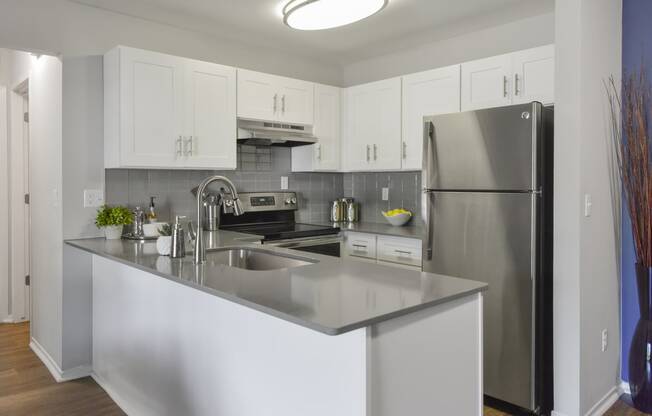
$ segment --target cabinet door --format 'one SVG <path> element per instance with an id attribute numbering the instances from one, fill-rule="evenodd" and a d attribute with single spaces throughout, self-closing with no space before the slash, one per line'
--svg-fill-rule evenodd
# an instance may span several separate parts
<path id="1" fill-rule="evenodd" d="M 554 101 L 554 79 L 555 53 L 554 44 L 541 47 L 513 53 L 512 57 L 514 76 L 514 103 L 528 103 L 534 101 L 539 101 L 545 104 L 552 104 Z"/>
<path id="2" fill-rule="evenodd" d="M 422 164 L 423 132 L 423 117 L 460 111 L 460 64 L 447 67 L 404 76 L 402 80 L 402 138 L 403 142 L 402 149 L 402 170 L 421 170 Z"/>
<path id="3" fill-rule="evenodd" d="M 337 170 L 340 166 L 340 88 L 322 85 L 315 85 L 314 122 L 314 134 L 318 139 L 318 143 L 314 147 L 314 152 L 315 166 L 316 170 Z"/>
<path id="4" fill-rule="evenodd" d="M 375 87 L 372 94 L 375 105 L 369 109 L 372 120 L 370 124 L 371 128 L 369 139 L 372 144 L 372 156 L 373 160 L 372 167 L 373 170 L 397 170 L 401 168 L 401 78 L 395 78 L 376 83 Z"/>
<path id="5" fill-rule="evenodd" d="M 236 169 L 236 69 L 216 64 L 190 60 L 186 62 L 185 103 L 184 156 L 183 167 L 222 169 Z"/>
<path id="6" fill-rule="evenodd" d="M 183 84 L 184 80 L 183 59 L 172 56 L 130 48 L 121 48 L 120 53 L 120 160 L 122 167 L 168 167 L 177 165 L 177 151 L 182 133 Z"/>
<path id="7" fill-rule="evenodd" d="M 497 107 L 511 104 L 511 73 L 512 75 L 511 55 L 507 54 L 465 63 L 461 65 L 462 70 L 461 89 L 461 105 L 462 111 L 466 111 L 484 108 Z"/>
<path id="8" fill-rule="evenodd" d="M 280 111 L 280 99 L 275 82 L 276 78 L 272 75 L 256 72 L 244 70 L 237 70 L 237 116 L 241 118 L 257 120 L 275 120 Z"/>
<path id="9" fill-rule="evenodd" d="M 399 77 L 391 79 L 353 87 L 347 90 L 346 107 L 346 136 L 343 143 L 348 170 L 364 170 L 368 171 L 400 169 L 401 125 L 401 81 Z"/>
<path id="10" fill-rule="evenodd" d="M 345 98 L 343 101 L 343 118 L 345 125 L 343 130 L 342 149 L 342 158 L 346 170 L 359 171 L 371 169 L 370 153 L 371 141 L 371 137 L 368 129 L 373 123 L 373 113 L 368 109 L 374 105 L 374 96 L 372 91 L 361 87 L 350 87 L 345 92 Z"/>
<path id="11" fill-rule="evenodd" d="M 283 122 L 293 124 L 312 125 L 314 117 L 314 84 L 312 83 L 288 78 L 279 77 L 275 77 L 276 79 L 278 98 L 278 104 L 277 119 Z"/>

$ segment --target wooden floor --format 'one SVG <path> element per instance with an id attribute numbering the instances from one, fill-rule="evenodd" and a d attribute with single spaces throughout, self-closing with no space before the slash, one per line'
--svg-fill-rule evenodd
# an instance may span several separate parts
<path id="1" fill-rule="evenodd" d="M 56 383 L 46 368 L 29 347 L 29 324 L 0 324 L 0 415 L 23 416 L 108 416 L 125 415 L 102 389 L 90 377 L 64 383 Z M 624 400 L 619 400 L 604 416 L 650 416 L 632 409 Z M 509 416 L 509 414 L 485 407 L 484 416 Z"/>
<path id="2" fill-rule="evenodd" d="M 24 416 L 84 416 L 97 415 L 102 416 L 125 415 L 102 389 L 90 377 L 64 383 L 57 383 L 46 368 L 29 347 L 29 324 L 0 324 L 0 415 Z"/>

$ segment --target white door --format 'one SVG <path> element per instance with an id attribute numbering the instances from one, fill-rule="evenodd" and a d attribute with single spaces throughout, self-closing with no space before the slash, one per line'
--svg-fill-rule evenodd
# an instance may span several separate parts
<path id="1" fill-rule="evenodd" d="M 315 170 L 338 170 L 340 166 L 340 88 L 317 84 L 315 85 L 314 116 L 314 134 L 318 139 L 318 144 L 313 147 L 315 166 Z"/>
<path id="2" fill-rule="evenodd" d="M 423 117 L 433 115 L 456 112 L 460 112 L 460 65 L 451 66 L 409 75 L 402 77 L 402 138 L 403 142 L 402 149 L 402 170 L 421 170 L 422 164 L 423 130 Z"/>
<path id="3" fill-rule="evenodd" d="M 182 133 L 183 102 L 182 91 L 184 80 L 183 60 L 172 56 L 125 47 L 121 52 L 121 82 L 120 91 L 121 108 L 120 133 L 121 139 L 120 148 L 122 165 L 137 167 L 170 167 L 176 164 L 176 153 Z"/>
<path id="4" fill-rule="evenodd" d="M 374 106 L 374 95 L 372 90 L 361 86 L 355 86 L 347 89 L 345 93 L 346 97 L 344 101 L 343 114 L 345 124 L 342 145 L 342 158 L 346 170 L 358 171 L 371 169 L 371 138 L 377 130 L 377 126 L 374 126 L 373 113 L 370 108 Z"/>
<path id="5" fill-rule="evenodd" d="M 372 165 L 372 170 L 397 170 L 401 168 L 401 78 L 395 78 L 374 83 L 372 97 L 373 105 L 366 110 L 372 112 L 368 116 L 371 120 L 369 124 L 371 128 L 368 139 L 371 143 Z"/>
<path id="6" fill-rule="evenodd" d="M 314 84 L 312 83 L 288 78 L 277 77 L 277 90 L 279 102 L 279 110 L 277 113 L 277 120 L 292 124 L 312 125 L 314 117 Z"/>
<path id="7" fill-rule="evenodd" d="M 555 55 L 554 45 L 549 45 L 518 52 L 512 54 L 512 58 L 514 75 L 514 103 L 528 103 L 534 101 L 539 101 L 545 104 L 550 104 L 554 103 L 554 77 Z"/>
<path id="8" fill-rule="evenodd" d="M 512 72 L 511 55 L 507 54 L 474 61 L 468 62 L 461 65 L 461 107 L 462 111 L 466 111 L 485 108 L 504 106 L 511 104 L 512 97 L 511 90 L 511 78 Z"/>
<path id="9" fill-rule="evenodd" d="M 236 169 L 236 138 L 237 134 L 236 119 L 236 72 L 235 68 L 200 61 L 188 60 L 186 64 L 186 80 L 184 87 L 186 101 L 185 105 L 183 155 L 181 162 L 184 167 L 221 169 Z"/>
<path id="10" fill-rule="evenodd" d="M 275 120 L 280 113 L 281 98 L 277 90 L 276 78 L 272 75 L 246 70 L 237 70 L 237 117 L 242 118 L 256 120 Z"/>

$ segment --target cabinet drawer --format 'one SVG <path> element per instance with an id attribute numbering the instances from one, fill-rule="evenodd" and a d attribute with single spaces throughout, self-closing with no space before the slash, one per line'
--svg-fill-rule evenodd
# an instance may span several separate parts
<path id="1" fill-rule="evenodd" d="M 345 240 L 346 253 L 350 256 L 369 258 L 376 259 L 376 236 L 372 234 L 356 233 L 347 233 Z"/>
<path id="2" fill-rule="evenodd" d="M 422 262 L 421 241 L 419 240 L 405 238 L 389 237 L 379 236 L 377 242 L 377 257 L 379 261 L 383 261 L 413 266 L 421 267 Z"/>

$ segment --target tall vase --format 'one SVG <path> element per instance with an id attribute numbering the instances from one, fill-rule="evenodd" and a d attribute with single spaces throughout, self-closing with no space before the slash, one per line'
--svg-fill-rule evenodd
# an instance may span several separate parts
<path id="1" fill-rule="evenodd" d="M 652 287 L 651 281 L 652 275 L 652 270 L 636 262 L 636 278 L 640 316 L 631 343 L 629 355 L 629 382 L 633 404 L 639 410 L 646 413 L 652 413 L 652 308 L 650 291 Z"/>

